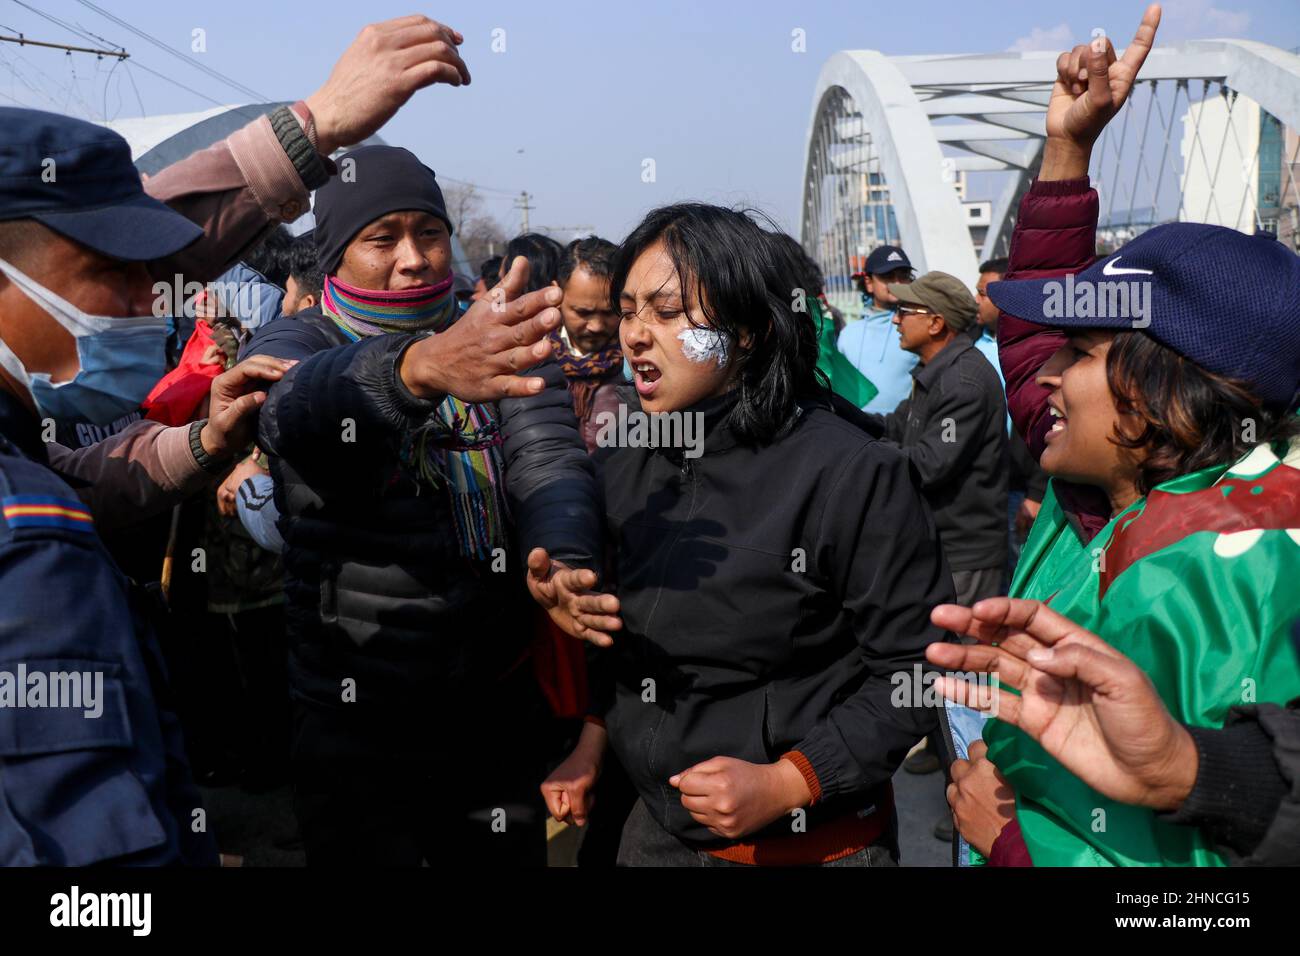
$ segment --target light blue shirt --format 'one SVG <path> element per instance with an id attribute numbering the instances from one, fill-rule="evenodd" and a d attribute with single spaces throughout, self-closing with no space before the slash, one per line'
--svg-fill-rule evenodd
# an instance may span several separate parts
<path id="1" fill-rule="evenodd" d="M 898 332 L 892 322 L 894 313 L 890 310 L 868 309 L 861 320 L 848 325 L 840 332 L 837 347 L 878 390 L 877 396 L 862 409 L 868 412 L 886 414 L 895 410 L 900 403 L 910 396 L 913 382 L 911 372 L 919 360 L 915 355 L 902 349 Z"/>
<path id="2" fill-rule="evenodd" d="M 986 329 L 974 343 L 975 348 L 984 355 L 996 371 L 1001 382 L 1005 394 L 1005 378 L 1000 363 L 996 338 Z M 1008 411 L 1008 434 L 1012 432 L 1012 424 Z"/>
<path id="3" fill-rule="evenodd" d="M 283 541 L 277 526 L 279 515 L 274 499 L 274 484 L 270 474 L 258 473 L 243 481 L 236 493 L 236 506 L 239 519 L 252 538 L 263 549 L 276 553 L 283 552 Z"/>

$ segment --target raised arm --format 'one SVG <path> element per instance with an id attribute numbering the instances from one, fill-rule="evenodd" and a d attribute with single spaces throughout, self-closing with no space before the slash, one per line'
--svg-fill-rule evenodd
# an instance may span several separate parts
<path id="1" fill-rule="evenodd" d="M 457 31 L 418 14 L 366 26 L 340 57 L 322 88 L 292 107 L 292 117 L 259 116 L 227 138 L 172 165 L 147 181 L 145 190 L 203 228 L 205 235 L 185 250 L 150 265 L 156 279 L 170 281 L 176 273 L 186 281 L 206 281 L 220 274 L 273 224 L 295 219 L 308 210 L 308 191 L 322 184 L 334 170 L 325 158 L 339 147 L 359 143 L 382 127 L 417 90 L 438 82 L 458 86 L 470 83 L 469 72 L 456 49 L 464 40 Z"/>
<path id="2" fill-rule="evenodd" d="M 1043 159 L 1037 179 L 1022 201 L 1010 245 L 1008 280 L 1051 277 L 1079 271 L 1094 261 L 1098 199 L 1088 182 L 1088 166 L 1094 142 L 1126 102 L 1141 67 L 1151 49 L 1162 12 L 1156 3 L 1146 9 L 1140 27 L 1120 59 L 1108 39 L 1101 38 L 1091 46 L 1082 44 L 1057 59 L 1057 75 L 1048 108 Z M 1047 390 L 1034 381 L 1042 365 L 1065 342 L 1061 332 L 1022 321 L 1003 312 L 998 327 L 999 350 L 1011 416 L 1036 460 L 1042 453 L 1045 433 L 1050 427 L 1046 407 Z"/>

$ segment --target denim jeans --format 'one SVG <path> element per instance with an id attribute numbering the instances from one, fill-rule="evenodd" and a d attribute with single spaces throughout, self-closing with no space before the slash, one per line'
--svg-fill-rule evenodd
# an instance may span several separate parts
<path id="1" fill-rule="evenodd" d="M 968 753 L 970 745 L 981 738 L 984 724 L 988 717 L 979 711 L 945 700 L 945 706 L 949 725 L 957 758 L 964 760 L 969 759 Z M 957 866 L 962 867 L 971 865 L 970 846 L 958 833 Z"/>

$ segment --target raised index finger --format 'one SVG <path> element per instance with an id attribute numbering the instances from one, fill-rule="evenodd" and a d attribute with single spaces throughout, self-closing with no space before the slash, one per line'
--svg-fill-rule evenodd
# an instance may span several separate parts
<path id="1" fill-rule="evenodd" d="M 1121 61 L 1136 75 L 1153 47 L 1162 12 L 1159 4 L 1151 4 L 1145 11 L 1142 21 L 1133 39 L 1126 49 Z"/>

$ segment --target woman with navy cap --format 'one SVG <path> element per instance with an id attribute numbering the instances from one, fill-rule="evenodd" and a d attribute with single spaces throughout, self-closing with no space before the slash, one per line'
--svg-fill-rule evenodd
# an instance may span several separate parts
<path id="1" fill-rule="evenodd" d="M 1153 4 L 1122 60 L 1108 46 L 1082 46 L 1061 57 L 1047 120 L 1048 135 L 1040 176 L 1022 203 L 1011 245 L 1009 281 L 989 285 L 989 295 L 1000 310 L 999 344 L 1012 415 L 1052 482 L 1017 569 L 1011 597 L 1040 600 L 1133 660 L 1145 672 L 1178 724 L 1169 774 L 1196 776 L 1197 750 L 1186 727 L 1220 727 L 1234 705 L 1286 701 L 1300 694 L 1300 662 L 1289 646 L 1290 625 L 1300 614 L 1300 459 L 1295 402 L 1300 376 L 1300 259 L 1269 236 L 1250 236 L 1216 226 L 1176 222 L 1152 228 L 1116 253 L 1094 261 L 1098 200 L 1086 177 L 1092 143 L 1123 104 L 1153 40 L 1161 9 Z M 1088 786 L 1010 722 L 993 720 L 968 761 L 955 764 L 950 794 L 963 835 L 996 863 L 1026 851 L 1034 865 L 1222 865 L 1226 859 L 1201 830 L 1107 797 Z M 950 667 L 997 664 L 997 648 L 930 647 L 930 661 Z M 954 608 L 941 608 L 934 621 L 1000 639 Z M 1017 691 L 1034 678 L 1014 666 L 1001 672 L 1005 686 Z M 1153 726 L 1151 746 L 1165 742 Z"/>

